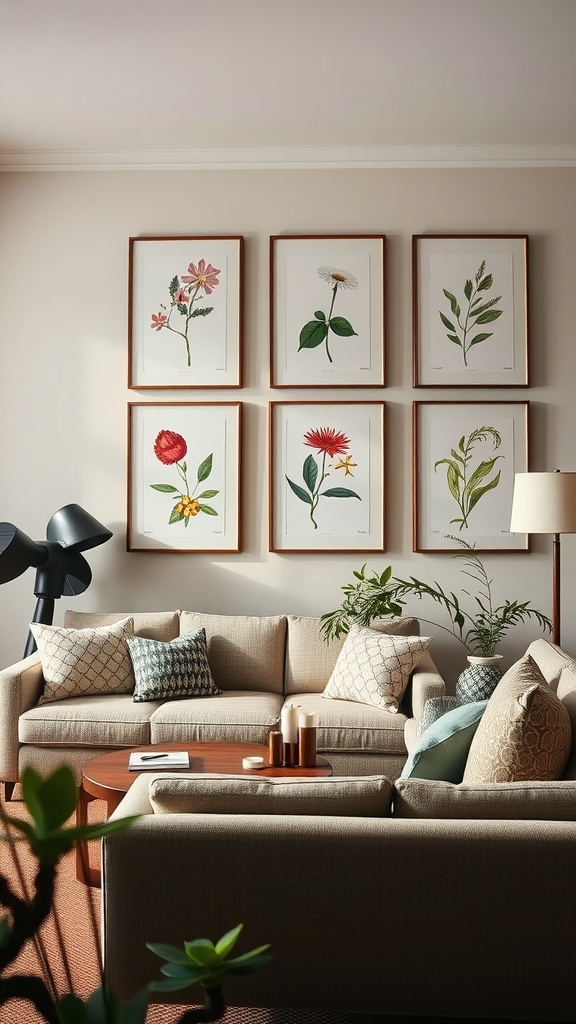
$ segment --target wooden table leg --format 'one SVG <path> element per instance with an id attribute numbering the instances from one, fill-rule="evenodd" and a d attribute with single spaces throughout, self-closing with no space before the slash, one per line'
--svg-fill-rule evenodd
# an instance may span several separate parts
<path id="1" fill-rule="evenodd" d="M 78 840 L 76 844 L 76 875 L 77 879 L 87 885 L 97 888 L 101 887 L 101 873 L 99 869 L 90 865 L 89 860 L 89 843 L 85 840 Z M 88 825 L 88 806 L 94 799 L 103 799 L 103 797 L 97 797 L 89 793 L 82 784 L 76 810 L 76 823 L 78 827 Z M 118 806 L 124 794 L 115 792 L 110 792 L 105 800 L 107 819 Z"/>

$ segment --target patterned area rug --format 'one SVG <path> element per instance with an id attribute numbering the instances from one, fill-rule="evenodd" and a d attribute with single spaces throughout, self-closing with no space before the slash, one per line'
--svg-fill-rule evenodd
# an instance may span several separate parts
<path id="1" fill-rule="evenodd" d="M 100 891 L 86 887 L 76 880 L 74 854 L 70 853 L 60 863 L 55 901 L 70 973 L 76 993 L 85 997 L 99 985 L 98 952 L 91 922 L 95 921 L 98 929 L 100 910 Z M 229 1007 L 220 1024 L 427 1024 L 455 1024 L 456 1018 L 424 1018 L 293 1010 L 283 1010 L 237 1007 Z M 54 974 L 57 989 L 60 994 L 70 991 L 54 921 L 48 920 L 43 929 L 41 938 Z M 0 1024 L 42 1024 L 42 1019 L 28 1001 L 13 1001 L 0 1009 Z M 149 1008 L 146 1020 L 147 1024 L 176 1024 L 182 1007 L 157 1004 Z M 40 957 L 33 945 L 29 943 L 12 972 L 39 974 Z M 17 892 L 21 890 L 6 843 L 0 843 L 0 868 Z M 19 853 L 26 883 L 31 884 L 35 862 L 23 844 L 19 844 Z M 105 805 L 98 800 L 89 805 L 89 820 L 103 820 Z M 23 804 L 16 800 L 7 805 L 7 812 L 15 817 L 25 814 Z M 99 844 L 91 844 L 90 861 L 96 864 Z M 490 1024 L 504 1024 L 492 1018 Z M 466 1024 L 475 1024 L 471 1018 Z"/>

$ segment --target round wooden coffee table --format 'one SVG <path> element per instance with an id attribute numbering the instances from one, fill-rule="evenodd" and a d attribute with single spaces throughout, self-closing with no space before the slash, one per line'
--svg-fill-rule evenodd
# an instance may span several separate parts
<path id="1" fill-rule="evenodd" d="M 116 809 L 137 776 L 144 771 L 148 774 L 165 770 L 171 772 L 196 774 L 209 773 L 275 777 L 324 777 L 332 775 L 332 767 L 324 758 L 317 756 L 315 768 L 293 768 L 268 766 L 268 749 L 266 745 L 226 742 L 183 742 L 139 746 L 111 751 L 95 757 L 84 765 L 76 816 L 78 825 L 86 825 L 88 818 L 87 808 L 90 802 L 98 798 L 106 803 L 107 817 Z M 156 751 L 187 751 L 190 759 L 190 768 L 162 768 L 161 761 L 148 770 L 128 770 L 129 754 L 135 751 L 152 754 Z M 89 866 L 87 843 L 78 842 L 76 848 L 76 871 L 78 879 L 89 885 L 98 886 L 100 882 L 100 871 Z M 242 767 L 243 757 L 262 756 L 266 764 L 263 769 L 247 770 Z"/>

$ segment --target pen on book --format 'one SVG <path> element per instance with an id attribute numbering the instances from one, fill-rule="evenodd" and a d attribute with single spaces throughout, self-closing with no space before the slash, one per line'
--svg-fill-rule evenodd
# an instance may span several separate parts
<path id="1" fill-rule="evenodd" d="M 163 754 L 153 755 L 149 755 L 143 754 L 140 759 L 143 761 L 146 760 L 154 760 L 167 757 L 169 755 L 166 753 L 161 753 Z"/>

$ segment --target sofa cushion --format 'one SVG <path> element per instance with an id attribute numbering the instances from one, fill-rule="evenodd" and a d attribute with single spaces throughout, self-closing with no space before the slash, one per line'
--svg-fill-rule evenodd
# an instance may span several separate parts
<path id="1" fill-rule="evenodd" d="M 567 710 L 545 680 L 535 661 L 527 654 L 510 668 L 501 679 L 489 700 L 485 713 L 471 744 L 463 779 L 467 783 L 490 782 L 510 782 L 532 780 L 554 780 L 560 777 L 568 758 L 571 740 L 570 718 Z"/>
<path id="2" fill-rule="evenodd" d="M 405 818 L 468 819 L 508 819 L 576 821 L 576 783 L 572 781 L 466 784 L 457 785 L 447 782 L 411 778 L 396 780 L 393 799 L 395 816 Z"/>
<path id="3" fill-rule="evenodd" d="M 131 695 L 96 695 L 66 699 L 37 706 L 21 714 L 18 724 L 18 736 L 20 743 L 54 747 L 118 747 L 150 744 L 151 740 L 150 720 L 154 712 L 160 705 L 156 703 L 134 704 Z"/>
<path id="4" fill-rule="evenodd" d="M 316 715 L 317 729 L 317 750 L 330 758 L 331 753 L 358 753 L 375 755 L 394 754 L 404 758 L 406 754 L 404 730 L 407 719 L 401 712 L 394 714 L 358 702 L 337 700 L 326 700 L 321 693 L 302 694 L 288 698 L 288 702 Z"/>
<path id="5" fill-rule="evenodd" d="M 567 665 L 576 668 L 576 664 L 573 659 L 562 650 L 544 637 L 531 642 L 527 648 L 525 654 L 531 656 L 536 663 L 546 681 L 556 693 L 559 679 L 563 669 Z"/>
<path id="6" fill-rule="evenodd" d="M 151 716 L 151 743 L 161 743 L 185 741 L 203 741 L 210 742 L 227 741 L 266 744 L 269 730 L 278 728 L 282 698 L 279 694 L 243 691 L 223 691 L 220 696 L 164 702 Z"/>
<path id="7" fill-rule="evenodd" d="M 487 701 L 465 703 L 444 714 L 427 728 L 412 751 L 401 773 L 401 778 L 410 778 L 442 780 L 459 784 L 462 780 L 472 740 L 487 706 Z"/>
<path id="8" fill-rule="evenodd" d="M 352 624 L 329 680 L 322 695 L 327 698 L 360 702 L 393 713 L 397 712 L 403 695 L 408 685 L 411 673 L 426 650 L 432 638 L 415 636 L 394 636 L 366 627 Z"/>
<path id="9" fill-rule="evenodd" d="M 562 778 L 576 781 L 576 665 L 568 664 L 562 669 L 558 683 L 557 695 L 567 710 L 570 718 L 572 737 L 571 749 L 566 766 L 562 774 Z"/>
<path id="10" fill-rule="evenodd" d="M 126 638 L 134 670 L 135 684 L 133 698 L 134 702 L 181 699 L 187 697 L 198 697 L 215 696 L 221 693 L 214 683 L 207 657 L 205 629 L 200 629 L 167 643 L 140 637 Z"/>
<path id="11" fill-rule="evenodd" d="M 283 690 L 283 670 L 286 633 L 286 616 L 263 616 L 221 615 L 182 611 L 180 623 L 180 636 L 205 627 L 209 662 L 216 687 L 225 690 L 244 690 L 276 693 L 281 694 Z"/>
<path id="12" fill-rule="evenodd" d="M 232 775 L 205 775 L 187 776 L 170 774 L 150 778 L 149 787 L 150 802 L 156 814 L 179 813 L 317 815 L 365 817 L 384 817 L 390 814 L 392 782 L 384 776 L 354 778 L 350 777 L 306 778 L 272 778 L 262 776 L 254 778 Z"/>
<path id="13" fill-rule="evenodd" d="M 77 629 L 91 628 L 110 625 L 124 618 L 131 617 L 134 623 L 134 631 L 135 635 L 168 642 L 179 635 L 180 615 L 178 611 L 114 613 L 76 611 L 68 609 L 64 616 L 64 626 Z"/>
<path id="14" fill-rule="evenodd" d="M 289 615 L 287 619 L 288 626 L 286 647 L 285 690 L 287 695 L 316 692 L 322 692 L 333 670 L 344 643 L 344 637 L 326 642 L 322 635 L 320 618 Z M 420 631 L 418 619 L 410 617 L 373 621 L 370 628 L 392 635 L 417 636 Z"/>
<path id="15" fill-rule="evenodd" d="M 77 629 L 33 623 L 30 627 L 38 648 L 45 684 L 40 704 L 65 698 L 95 694 L 124 693 L 132 692 L 134 685 L 134 676 L 126 639 L 133 634 L 133 618 L 126 618 L 112 625 L 81 629 Z"/>

